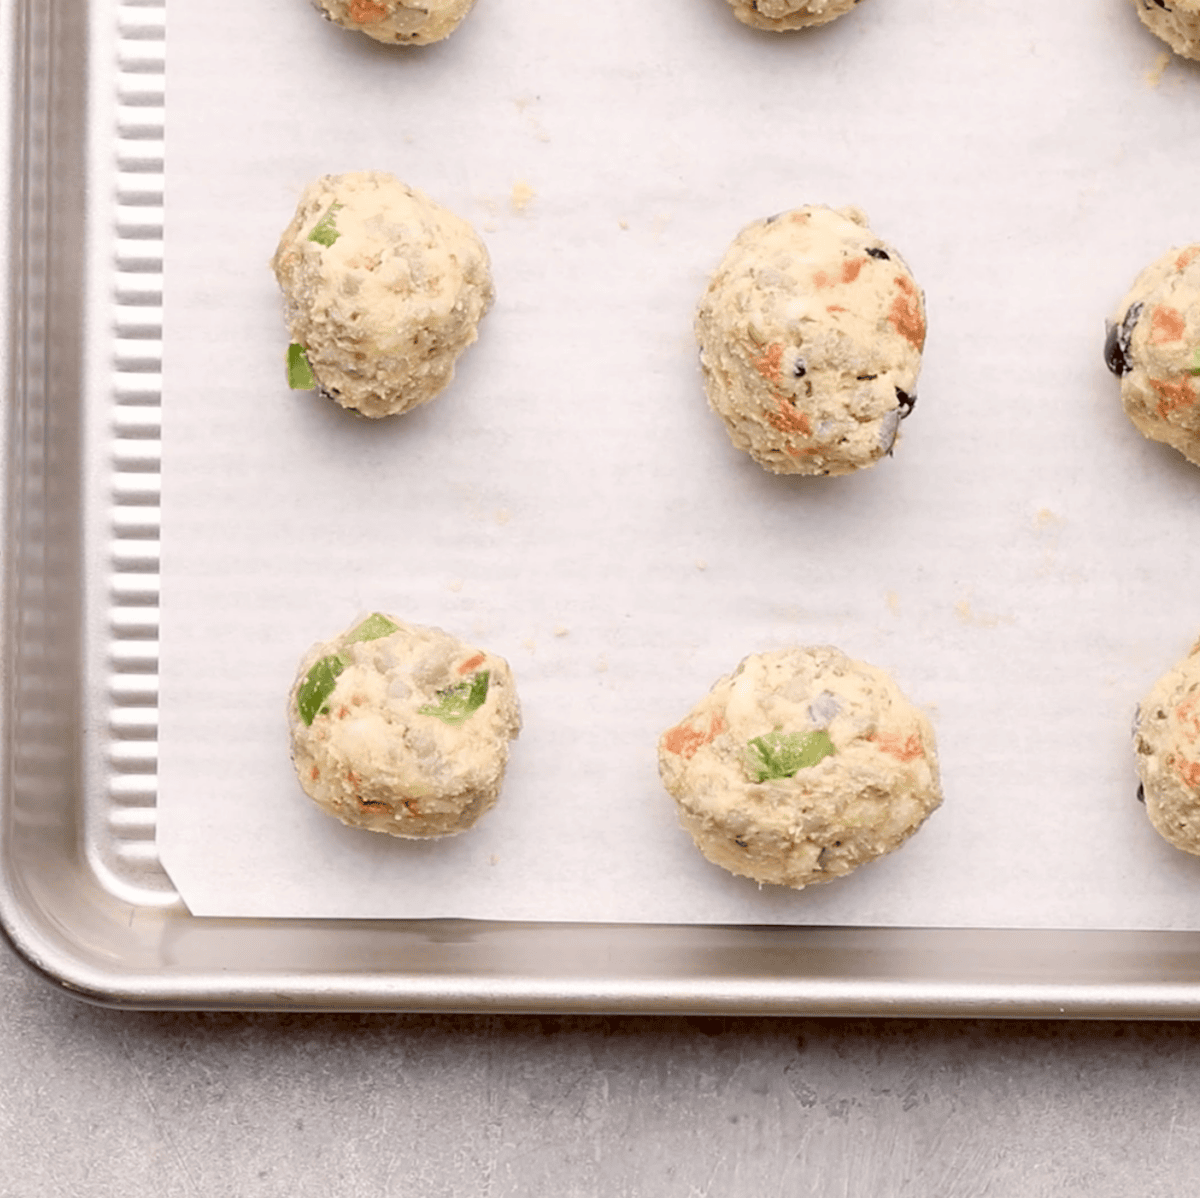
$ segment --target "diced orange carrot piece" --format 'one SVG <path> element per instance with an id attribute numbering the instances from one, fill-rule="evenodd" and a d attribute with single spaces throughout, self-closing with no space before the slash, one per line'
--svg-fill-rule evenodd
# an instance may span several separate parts
<path id="1" fill-rule="evenodd" d="M 352 20 L 360 24 L 372 24 L 384 20 L 388 15 L 388 9 L 376 0 L 350 0 L 349 12 Z"/>
<path id="2" fill-rule="evenodd" d="M 925 324 L 922 316 L 916 287 L 906 276 L 898 275 L 894 280 L 900 291 L 893 302 L 889 315 L 889 319 L 898 332 L 919 350 L 923 348 L 926 332 Z"/>
<path id="3" fill-rule="evenodd" d="M 727 725 L 722 715 L 718 713 L 711 717 L 708 732 L 702 731 L 682 723 L 671 729 L 664 735 L 664 746 L 668 752 L 674 753 L 688 759 L 692 758 L 700 748 L 709 743 L 726 730 Z"/>
<path id="4" fill-rule="evenodd" d="M 1184 315 L 1176 309 L 1161 303 L 1152 311 L 1150 339 L 1152 343 L 1159 344 L 1181 340 L 1187 327 Z"/>

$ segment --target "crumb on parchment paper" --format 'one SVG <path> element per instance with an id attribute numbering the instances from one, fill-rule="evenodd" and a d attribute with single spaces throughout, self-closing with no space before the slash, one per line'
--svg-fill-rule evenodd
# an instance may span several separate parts
<path id="1" fill-rule="evenodd" d="M 970 596 L 966 596 L 956 602 L 955 611 L 960 621 L 965 625 L 982 628 L 994 628 L 1004 625 L 1011 624 L 1015 621 L 1012 616 L 991 612 L 976 609 Z"/>
<path id="2" fill-rule="evenodd" d="M 494 199 L 485 196 L 476 198 L 478 203 L 484 214 L 480 222 L 480 227 L 483 231 L 491 233 L 498 231 L 498 217 L 499 207 Z"/>
<path id="3" fill-rule="evenodd" d="M 513 184 L 510 195 L 510 206 L 513 212 L 523 215 L 536 196 L 536 191 L 526 180 L 518 180 Z"/>
<path id="4" fill-rule="evenodd" d="M 524 120 L 536 140 L 542 143 L 549 143 L 551 138 L 549 133 L 542 124 L 539 115 L 540 96 L 521 95 L 513 98 L 513 102 L 517 111 Z"/>
<path id="5" fill-rule="evenodd" d="M 1066 519 L 1047 507 L 1041 507 L 1034 516 L 1032 522 L 1037 544 L 1041 555 L 1037 570 L 1037 577 L 1046 577 L 1059 569 L 1059 552 L 1061 535 L 1067 523 Z"/>

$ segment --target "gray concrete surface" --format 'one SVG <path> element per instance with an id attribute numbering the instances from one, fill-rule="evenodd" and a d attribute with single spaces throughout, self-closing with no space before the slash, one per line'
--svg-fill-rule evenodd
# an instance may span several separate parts
<path id="1" fill-rule="evenodd" d="M 177 1196 L 524 1196 L 844 1196 L 946 1198 L 993 1195 L 1147 1198 L 1191 1193 L 1200 1170 L 1200 1025 L 661 1018 L 350 1016 L 128 1013 L 91 1008 L 47 986 L 0 941 L 0 1197 L 173 1198 Z"/>

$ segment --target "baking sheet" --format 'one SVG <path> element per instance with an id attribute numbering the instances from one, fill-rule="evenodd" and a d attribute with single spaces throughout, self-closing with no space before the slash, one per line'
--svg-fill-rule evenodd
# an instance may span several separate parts
<path id="1" fill-rule="evenodd" d="M 1134 702 L 1200 632 L 1193 532 L 1200 473 L 1128 426 L 1100 357 L 1104 318 L 1147 260 L 1200 235 L 1189 219 L 1200 74 L 1162 53 L 1128 6 L 872 1 L 829 28 L 793 37 L 761 36 L 734 23 L 722 0 L 617 1 L 591 11 L 540 0 L 485 0 L 447 43 L 393 51 L 326 25 L 297 0 L 169 8 L 159 854 L 194 914 L 1012 927 L 1196 928 L 1200 864 L 1159 842 L 1136 802 L 1127 733 Z M 902 851 L 830 887 L 790 893 L 729 877 L 695 853 L 656 778 L 654 740 L 745 653 L 793 642 L 828 642 L 891 670 L 937 728 L 947 803 Z M 706 276 L 743 223 L 803 202 L 861 205 L 925 287 L 931 327 L 917 405 L 894 458 L 852 479 L 776 479 L 733 451 L 703 398 L 689 321 Z M 267 260 L 305 182 L 322 172 L 389 169 L 473 221 L 491 249 L 499 299 L 447 394 L 424 409 L 385 424 L 360 420 L 283 384 L 284 326 Z M 291 776 L 282 706 L 300 653 L 373 608 L 444 627 L 510 658 L 526 714 L 501 803 L 470 835 L 423 845 L 346 830 L 306 801 Z"/>

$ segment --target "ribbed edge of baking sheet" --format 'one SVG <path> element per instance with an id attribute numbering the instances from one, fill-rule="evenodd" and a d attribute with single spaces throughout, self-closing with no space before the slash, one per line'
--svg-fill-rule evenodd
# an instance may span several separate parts
<path id="1" fill-rule="evenodd" d="M 112 73 L 95 64 L 92 143 L 96 229 L 91 261 L 93 310 L 109 317 L 92 325 L 91 377 L 107 387 L 90 405 L 99 469 L 92 477 L 93 584 L 98 591 L 89 607 L 92 682 L 90 700 L 98 709 L 92 726 L 105 729 L 107 743 L 90 753 L 86 837 L 91 864 L 109 888 L 133 904 L 158 905 L 176 902 L 175 890 L 159 864 L 156 847 L 158 650 L 160 545 L 165 68 L 165 0 L 126 0 L 111 7 L 96 5 L 94 19 L 109 26 L 93 30 L 93 46 L 112 50 Z"/>

